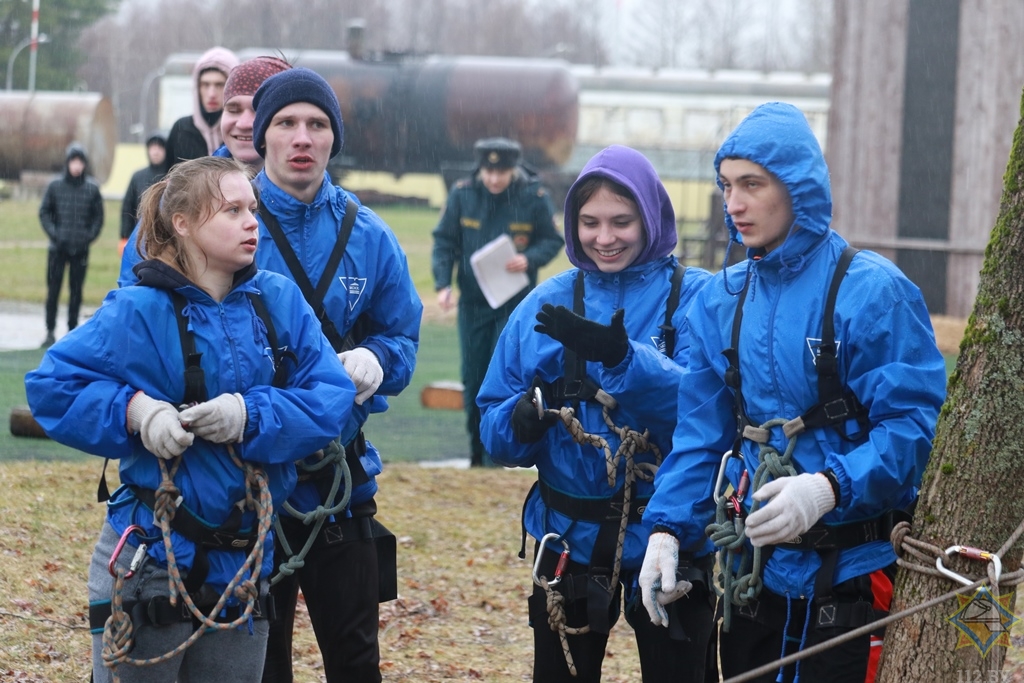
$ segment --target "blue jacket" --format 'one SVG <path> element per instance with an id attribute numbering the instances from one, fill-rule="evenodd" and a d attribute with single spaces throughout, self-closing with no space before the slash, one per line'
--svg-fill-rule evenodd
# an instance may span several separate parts
<path id="1" fill-rule="evenodd" d="M 674 212 L 653 168 L 638 152 L 617 146 L 599 154 L 587 164 L 566 202 L 567 255 L 584 271 L 586 317 L 607 324 L 614 310 L 625 308 L 624 324 L 631 343 L 621 364 L 608 369 L 598 362 L 587 363 L 587 374 L 619 401 L 619 407 L 610 414 L 615 424 L 650 430 L 652 440 L 666 456 L 675 422 L 676 384 L 690 353 L 685 312 L 708 276 L 705 270 L 687 268 L 679 302 L 672 319 L 678 335 L 672 359 L 663 355 L 662 332 L 671 277 L 677 262 L 671 254 L 676 244 Z M 573 308 L 573 289 L 579 270 L 573 269 L 542 282 L 514 311 L 498 342 L 477 400 L 482 412 L 481 435 L 489 455 L 501 465 L 524 467 L 536 466 L 540 480 L 558 491 L 579 498 L 609 498 L 624 485 L 624 462 L 620 462 L 614 488 L 609 486 L 604 452 L 593 446 L 578 444 L 560 422 L 548 430 L 540 442 L 521 445 L 512 434 L 511 417 L 516 403 L 537 375 L 549 383 L 564 375 L 564 349 L 559 342 L 534 330 L 536 312 L 546 303 Z M 626 186 L 638 200 L 649 246 L 630 267 L 617 274 L 601 273 L 576 244 L 576 219 L 571 200 L 578 183 L 593 175 L 606 176 Z M 565 534 L 574 561 L 589 564 L 599 524 L 576 520 L 547 508 L 535 489 L 526 503 L 524 523 L 529 534 L 538 540 L 548 533 Z M 586 431 L 606 438 L 614 454 L 621 441 L 604 421 L 600 403 L 584 401 L 578 415 Z M 628 526 L 622 561 L 625 570 L 635 570 L 641 565 L 650 529 L 637 522 Z M 652 493 L 653 485 L 638 480 L 636 495 L 644 498 Z M 635 456 L 637 462 L 654 463 L 655 455 L 649 451 Z"/>
<path id="2" fill-rule="evenodd" d="M 422 309 L 422 305 L 411 278 L 405 254 L 391 230 L 373 211 L 357 204 L 358 214 L 342 260 L 324 299 L 324 309 L 343 337 L 364 313 L 370 318 L 370 335 L 358 344 L 371 350 L 380 361 L 385 376 L 376 394 L 360 406 L 353 404 L 341 434 L 342 442 L 346 443 L 353 438 L 371 413 L 383 412 L 389 408 L 385 396 L 399 394 L 410 382 L 414 371 Z M 274 214 L 315 289 L 335 244 L 348 202 L 357 202 L 354 196 L 332 184 L 326 172 L 320 190 L 310 204 L 301 203 L 276 186 L 262 171 L 254 180 L 260 191 L 260 204 Z M 283 258 L 260 217 L 260 245 L 255 255 L 259 268 L 292 276 Z M 369 442 L 361 463 L 370 480 L 353 491 L 351 503 L 355 505 L 370 499 L 378 488 L 374 477 L 383 470 L 379 452 Z M 322 502 L 313 483 L 308 482 L 299 485 L 289 502 L 300 512 L 312 511 Z"/>
<path id="3" fill-rule="evenodd" d="M 796 223 L 782 245 L 767 254 L 748 251 L 749 259 L 715 275 L 690 310 L 688 319 L 691 342 L 690 362 L 680 386 L 677 423 L 671 454 L 657 475 L 655 492 L 643 521 L 667 527 L 679 536 L 682 548 L 702 546 L 706 540 L 704 528 L 714 517 L 714 505 L 710 498 L 718 466 L 736 434 L 733 391 L 724 383 L 727 362 L 721 351 L 731 347 L 731 332 L 740 289 L 749 276 L 739 344 L 739 362 L 746 413 L 755 427 L 773 418 L 796 418 L 818 401 L 814 345 L 820 341 L 827 288 L 846 241 L 830 229 L 831 201 L 828 173 L 822 153 L 801 112 L 788 104 L 774 103 L 758 107 L 724 142 L 715 161 L 737 157 L 758 163 L 781 180 L 790 193 Z M 834 321 L 841 378 L 867 410 L 871 431 L 855 444 L 842 440 L 833 428 L 812 429 L 798 437 L 792 459 L 798 472 L 834 471 L 840 487 L 840 506 L 823 517 L 825 524 L 838 524 L 873 518 L 888 510 L 906 506 L 913 500 L 929 457 L 936 419 L 945 395 L 945 368 L 920 291 L 888 259 L 864 250 L 853 259 L 835 302 Z M 765 587 L 780 595 L 811 596 L 820 560 L 817 552 L 776 548 L 763 572 Z M 888 539 L 841 550 L 834 579 L 836 583 L 882 568 L 896 560 Z M 732 457 L 725 471 L 735 488 L 745 467 L 752 477 L 758 465 L 758 444 L 743 440 L 742 461 Z M 787 444 L 780 428 L 774 428 L 770 443 L 782 454 Z M 731 238 L 738 242 L 739 235 L 727 214 Z M 753 490 L 746 492 L 745 507 L 750 510 Z"/>
<path id="4" fill-rule="evenodd" d="M 239 457 L 265 468 L 276 509 L 293 490 L 296 478 L 294 461 L 321 447 L 337 434 L 349 414 L 355 388 L 323 336 L 318 323 L 294 283 L 277 274 L 249 268 L 221 304 L 164 264 L 147 260 L 139 268 L 142 284 L 111 291 L 94 316 L 47 351 L 39 368 L 25 375 L 26 393 L 34 416 L 50 437 L 78 450 L 118 460 L 121 483 L 156 490 L 162 481 L 157 458 L 144 448 L 140 435 L 127 433 L 126 406 L 137 391 L 176 405 L 185 397 L 184 363 L 175 310 L 168 289 L 179 291 L 189 302 L 185 310 L 199 353 L 209 399 L 230 391 L 243 394 L 247 413 L 244 442 L 232 446 Z M 237 502 L 245 497 L 244 474 L 230 459 L 226 446 L 197 439 L 183 454 L 174 479 L 189 510 L 214 527 L 225 521 Z M 115 493 L 108 506 L 108 520 L 118 534 L 132 523 L 141 525 L 151 537 L 160 535 L 151 514 L 124 486 Z M 294 352 L 298 362 L 289 364 L 286 387 L 271 387 L 274 370 L 266 331 L 245 293 L 257 292 L 270 312 L 279 345 Z M 246 559 L 242 551 L 211 551 L 208 582 L 220 591 Z M 176 560 L 183 569 L 192 566 L 194 545 L 172 531 Z M 268 535 L 262 570 L 265 578 L 273 568 L 272 540 Z M 166 559 L 162 542 L 151 543 L 148 553 L 162 563 Z M 246 513 L 242 527 L 252 528 L 256 513 Z"/>

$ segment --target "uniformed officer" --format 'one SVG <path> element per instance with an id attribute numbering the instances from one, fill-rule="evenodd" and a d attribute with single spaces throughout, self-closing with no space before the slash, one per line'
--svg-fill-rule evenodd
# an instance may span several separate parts
<path id="1" fill-rule="evenodd" d="M 554 207 L 548 194 L 536 176 L 520 165 L 521 147 L 517 142 L 503 137 L 478 140 L 474 148 L 479 163 L 473 175 L 458 181 L 451 188 L 446 207 L 434 232 L 432 268 L 440 307 L 447 312 L 454 304 L 451 287 L 453 266 L 458 263 L 458 322 L 462 363 L 461 370 L 472 466 L 484 465 L 484 450 L 479 431 L 480 415 L 476 397 L 498 338 L 514 308 L 536 284 L 538 270 L 557 255 L 565 242 L 553 222 Z M 498 308 L 491 308 L 472 271 L 470 258 L 474 252 L 501 234 L 510 235 L 518 253 L 504 264 L 508 272 L 526 272 L 530 284 Z"/>

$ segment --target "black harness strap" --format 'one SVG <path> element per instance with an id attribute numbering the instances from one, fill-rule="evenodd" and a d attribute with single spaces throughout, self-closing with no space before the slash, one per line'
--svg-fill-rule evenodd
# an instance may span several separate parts
<path id="1" fill-rule="evenodd" d="M 342 223 L 339 230 L 338 237 L 315 289 L 285 235 L 277 218 L 265 206 L 261 206 L 260 215 L 306 301 L 314 311 L 321 324 L 323 332 L 337 354 L 355 348 L 370 333 L 370 321 L 366 315 L 360 315 L 346 335 L 342 336 L 324 308 L 323 301 L 341 263 L 357 217 L 358 208 L 355 201 L 349 198 Z M 352 477 L 352 486 L 358 486 L 370 480 L 358 457 L 365 452 L 365 439 L 360 431 L 352 441 L 345 445 L 346 458 Z"/>
<path id="2" fill-rule="evenodd" d="M 278 339 L 271 315 L 261 297 L 253 292 L 246 292 L 254 310 L 263 323 L 266 330 L 269 344 L 272 352 L 275 371 L 272 381 L 272 387 L 283 388 L 287 382 L 287 374 L 284 360 L 289 357 L 297 366 L 298 360 L 294 352 L 288 349 L 281 349 L 278 344 Z"/>
<path id="3" fill-rule="evenodd" d="M 678 307 L 681 294 L 681 290 L 686 268 L 681 264 L 677 263 L 671 278 L 669 296 L 667 300 L 664 323 L 660 327 L 664 344 L 664 354 L 671 359 L 674 355 L 677 331 L 673 324 L 673 317 Z"/>
<path id="4" fill-rule="evenodd" d="M 358 208 L 353 200 L 349 199 L 346 205 L 345 215 L 339 230 L 338 237 L 315 289 L 285 235 L 277 218 L 265 206 L 261 206 L 259 214 L 278 248 L 303 296 L 317 315 L 325 335 L 337 354 L 345 350 L 346 338 L 342 336 L 324 308 L 323 301 L 340 264 L 349 240 L 357 215 Z"/>
<path id="5" fill-rule="evenodd" d="M 188 329 L 189 320 L 184 311 L 189 303 L 184 296 L 176 291 L 170 291 L 171 297 L 173 302 L 184 361 L 185 391 L 181 402 L 186 406 L 207 401 L 205 378 L 201 365 L 202 354 L 197 351 L 193 334 Z"/>
<path id="6" fill-rule="evenodd" d="M 862 439 L 870 428 L 866 410 L 849 388 L 844 387 L 840 377 L 834 326 L 835 304 L 839 288 L 852 261 L 858 250 L 848 246 L 843 251 L 838 261 L 828 289 L 823 319 L 821 342 L 815 364 L 818 380 L 818 402 L 792 423 L 801 426 L 804 430 L 830 426 L 845 440 L 854 441 Z M 734 409 L 737 427 L 733 450 L 738 454 L 745 427 L 753 426 L 746 413 L 739 362 L 739 345 L 744 303 L 751 279 L 749 273 L 739 295 L 733 322 L 730 348 L 722 352 L 729 364 L 725 374 L 725 383 L 734 391 Z M 853 435 L 847 434 L 844 424 L 849 419 L 857 420 L 859 430 Z M 791 434 L 787 425 L 787 437 Z"/>
<path id="7" fill-rule="evenodd" d="M 171 605 L 169 596 L 160 595 L 147 600 L 138 601 L 126 600 L 122 603 L 122 610 L 130 616 L 135 628 L 144 625 L 160 627 L 176 623 L 193 622 L 193 630 L 201 626 L 201 622 L 193 617 L 184 599 L 179 599 L 177 605 Z M 110 600 L 96 603 L 90 603 L 88 615 L 90 629 L 93 634 L 103 633 L 107 619 L 112 615 L 112 605 Z M 266 619 L 272 621 L 276 618 L 273 595 L 268 594 L 257 597 L 251 615 L 254 620 Z M 213 621 L 220 623 L 229 623 L 239 618 L 244 612 L 246 605 L 240 604 L 223 608 L 218 614 L 212 616 Z M 201 605 L 196 602 L 196 607 L 205 614 L 216 605 L 216 601 Z"/>

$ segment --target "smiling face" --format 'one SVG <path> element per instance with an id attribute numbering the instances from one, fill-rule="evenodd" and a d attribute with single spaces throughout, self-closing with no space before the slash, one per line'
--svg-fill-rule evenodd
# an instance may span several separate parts
<path id="1" fill-rule="evenodd" d="M 205 111 L 209 113 L 220 111 L 223 106 L 223 94 L 224 88 L 227 78 L 225 74 L 216 69 L 208 69 L 199 75 L 198 87 L 200 103 Z"/>
<path id="2" fill-rule="evenodd" d="M 258 242 L 258 225 L 255 215 L 257 204 L 252 185 L 242 173 L 232 172 L 224 175 L 220 182 L 220 198 L 216 199 L 206 220 L 197 226 L 190 226 L 179 214 L 175 216 L 175 228 L 183 238 L 182 242 L 197 270 L 196 281 L 205 287 L 209 282 L 230 282 L 235 273 L 253 262 Z"/>
<path id="3" fill-rule="evenodd" d="M 719 178 L 723 187 L 726 209 L 743 241 L 744 246 L 750 249 L 763 248 L 769 252 L 781 245 L 786 238 L 794 219 L 789 193 L 781 181 L 760 165 L 745 159 L 726 159 L 721 160 Z"/>
<path id="4" fill-rule="evenodd" d="M 265 172 L 273 183 L 301 202 L 310 203 L 315 197 L 323 181 L 323 175 L 330 157 L 334 138 L 329 117 L 318 107 L 308 102 L 297 102 L 281 108 L 273 117 L 268 125 L 265 137 Z"/>
<path id="5" fill-rule="evenodd" d="M 263 164 L 263 160 L 255 150 L 253 143 L 253 125 L 255 112 L 252 105 L 253 97 L 246 95 L 235 95 L 225 103 L 220 122 L 221 134 L 225 144 L 230 152 L 232 157 L 252 167 L 261 168 Z"/>
<path id="6" fill-rule="evenodd" d="M 584 254 L 593 261 L 601 272 L 608 273 L 620 272 L 631 265 L 644 249 L 646 238 L 642 219 L 636 203 L 631 199 L 615 193 L 605 185 L 596 190 L 579 209 L 577 224 L 577 235 Z"/>

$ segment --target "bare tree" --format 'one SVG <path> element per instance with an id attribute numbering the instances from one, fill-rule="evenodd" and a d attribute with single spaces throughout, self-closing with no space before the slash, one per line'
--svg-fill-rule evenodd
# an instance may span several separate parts
<path id="1" fill-rule="evenodd" d="M 1024 406 L 1020 400 L 1024 392 L 1024 289 L 1020 270 L 1024 259 L 1024 118 L 1017 127 L 1004 182 L 1000 212 L 990 236 L 974 308 L 965 332 L 956 369 L 949 382 L 947 399 L 938 422 L 931 461 L 925 474 L 914 522 L 913 536 L 943 549 L 955 545 L 975 546 L 994 553 L 1004 544 L 1024 517 L 1024 498 L 1019 494 L 1024 480 Z M 880 683 L 906 681 L 999 680 L 1006 650 L 990 641 L 1008 628 L 1010 619 L 989 598 L 987 614 L 998 618 L 978 624 L 961 623 L 992 649 L 989 653 L 962 640 L 970 635 L 949 622 L 959 605 L 952 601 L 911 616 L 887 628 Z M 895 587 L 893 613 L 943 594 L 959 585 L 955 582 L 901 569 Z M 1018 542 L 1001 559 L 1008 571 L 1020 566 L 1021 547 Z M 984 564 L 953 565 L 960 574 L 984 575 Z M 1012 616 L 1013 594 L 1003 608 Z"/>

